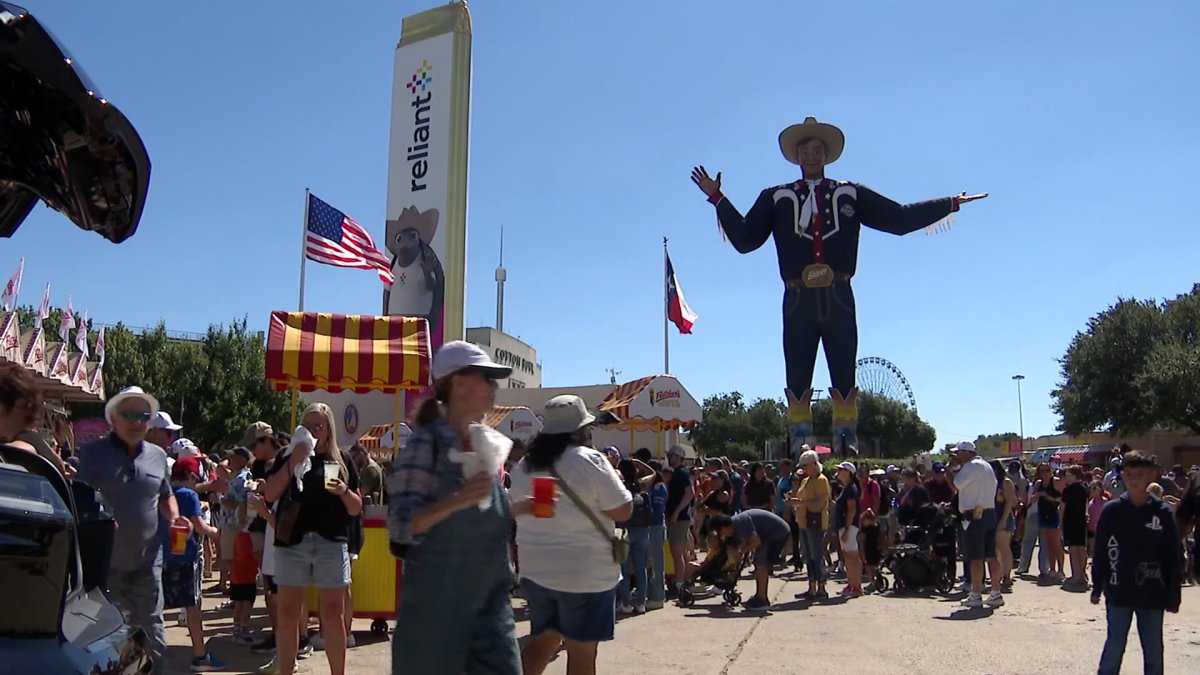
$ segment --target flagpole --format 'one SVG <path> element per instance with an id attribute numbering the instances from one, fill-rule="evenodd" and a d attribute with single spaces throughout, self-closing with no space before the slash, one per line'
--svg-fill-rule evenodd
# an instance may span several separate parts
<path id="1" fill-rule="evenodd" d="M 306 259 L 307 226 L 309 215 L 309 198 L 310 192 L 307 187 L 305 190 L 304 213 L 301 232 L 300 270 L 299 281 L 299 294 L 298 311 L 303 312 L 304 308 L 305 275 Z"/>
<path id="2" fill-rule="evenodd" d="M 309 217 L 310 189 L 305 187 L 304 212 L 301 233 L 299 292 L 298 311 L 303 313 L 304 309 L 306 256 L 307 232 Z M 293 429 L 296 427 L 298 411 L 298 387 L 293 383 L 291 390 L 291 416 L 289 428 Z"/>
<path id="3" fill-rule="evenodd" d="M 663 237 L 664 263 L 663 281 L 664 287 L 664 304 L 663 325 L 664 347 L 664 374 L 670 374 L 669 327 L 669 312 L 670 308 L 669 285 L 668 274 L 669 276 L 669 259 L 667 249 L 668 238 Z"/>

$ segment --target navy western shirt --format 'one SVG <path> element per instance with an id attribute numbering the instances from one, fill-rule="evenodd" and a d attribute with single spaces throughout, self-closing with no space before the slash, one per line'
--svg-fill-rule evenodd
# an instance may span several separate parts
<path id="1" fill-rule="evenodd" d="M 166 453 L 159 446 L 146 442 L 140 443 L 135 455 L 130 455 L 128 446 L 113 433 L 79 449 L 79 464 L 76 479 L 99 491 L 103 499 L 109 506 L 117 523 L 111 559 L 111 568 L 118 571 L 149 570 L 161 561 L 161 544 L 157 535 L 159 524 L 159 500 L 172 496 Z"/>
<path id="2" fill-rule="evenodd" d="M 825 179 L 821 181 L 817 189 L 820 206 L 825 261 L 834 272 L 853 276 L 856 271 L 858 244 L 861 225 L 900 236 L 928 226 L 949 215 L 954 209 L 952 197 L 903 205 L 893 201 L 860 184 Z M 762 191 L 745 217 L 725 197 L 716 204 L 718 219 L 727 237 L 739 252 L 747 253 L 757 249 L 772 235 L 775 239 L 780 273 L 784 281 L 802 278 L 802 269 L 814 262 L 812 225 L 808 222 L 800 222 L 805 203 L 810 194 L 808 182 L 802 182 L 773 187 Z"/>

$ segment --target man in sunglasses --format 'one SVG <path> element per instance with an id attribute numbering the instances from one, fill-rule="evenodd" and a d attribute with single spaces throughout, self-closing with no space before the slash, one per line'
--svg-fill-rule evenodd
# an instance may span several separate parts
<path id="1" fill-rule="evenodd" d="M 162 574 L 163 552 L 158 535 L 160 514 L 170 525 L 191 528 L 189 519 L 180 517 L 170 482 L 166 451 L 145 440 L 149 422 L 160 407 L 157 400 L 137 387 L 129 387 L 110 399 L 105 406 L 105 416 L 112 428 L 112 433 L 81 448 L 76 479 L 97 490 L 110 509 L 117 524 L 112 551 L 107 586 L 109 598 L 127 615 L 130 625 L 142 628 L 149 639 L 148 647 L 154 658 L 154 673 L 165 673 L 165 638 L 163 622 Z"/>

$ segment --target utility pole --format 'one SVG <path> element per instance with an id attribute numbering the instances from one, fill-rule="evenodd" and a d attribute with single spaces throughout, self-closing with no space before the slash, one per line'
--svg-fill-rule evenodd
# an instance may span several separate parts
<path id="1" fill-rule="evenodd" d="M 1021 383 L 1026 377 L 1018 373 L 1011 378 L 1017 382 L 1019 421 L 1019 430 L 1021 443 L 1020 447 L 1023 453 L 1024 448 L 1023 446 L 1025 438 L 1023 427 L 1023 407 L 1021 389 Z"/>

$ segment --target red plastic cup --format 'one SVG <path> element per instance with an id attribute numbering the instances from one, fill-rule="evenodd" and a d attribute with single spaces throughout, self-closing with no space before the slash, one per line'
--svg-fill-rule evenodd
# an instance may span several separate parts
<path id="1" fill-rule="evenodd" d="M 171 525 L 170 532 L 171 553 L 174 555 L 181 555 L 185 553 L 188 539 L 190 532 L 188 527 L 176 525 Z"/>
<path id="2" fill-rule="evenodd" d="M 556 486 L 557 480 L 553 477 L 533 477 L 532 482 L 532 516 L 539 518 L 550 518 L 554 516 L 555 510 L 555 501 L 557 490 Z"/>

